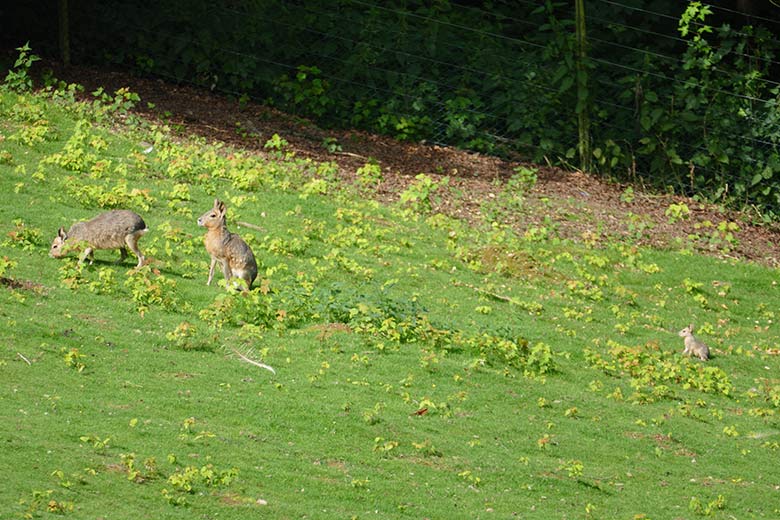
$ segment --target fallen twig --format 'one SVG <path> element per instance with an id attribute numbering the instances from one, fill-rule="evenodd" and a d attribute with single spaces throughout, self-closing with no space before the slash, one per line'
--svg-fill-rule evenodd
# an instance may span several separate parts
<path id="1" fill-rule="evenodd" d="M 341 155 L 349 156 L 364 159 L 366 159 L 367 158 L 363 156 L 355 153 L 341 151 L 337 151 L 336 154 Z"/>
<path id="2" fill-rule="evenodd" d="M 456 286 L 466 287 L 471 289 L 479 293 L 493 298 L 498 300 L 505 301 L 511 303 L 516 303 L 514 299 L 510 297 L 498 294 L 488 291 L 467 283 L 456 281 L 452 284 Z"/>
<path id="3" fill-rule="evenodd" d="M 232 351 L 244 361 L 264 369 L 268 370 L 274 374 L 276 374 L 275 370 L 270 366 L 256 361 L 249 358 L 233 347 Z"/>
<path id="4" fill-rule="evenodd" d="M 239 226 L 241 226 L 245 227 L 259 231 L 264 232 L 266 231 L 266 229 L 260 226 L 253 224 L 241 221 L 238 221 L 235 223 Z"/>
<path id="5" fill-rule="evenodd" d="M 17 355 L 29 365 L 31 366 L 31 362 L 23 355 L 21 353 L 17 352 Z"/>

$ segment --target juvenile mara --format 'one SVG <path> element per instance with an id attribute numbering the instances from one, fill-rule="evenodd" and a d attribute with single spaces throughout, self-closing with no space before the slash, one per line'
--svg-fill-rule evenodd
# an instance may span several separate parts
<path id="1" fill-rule="evenodd" d="M 79 264 L 83 264 L 84 260 L 89 258 L 91 264 L 93 260 L 93 251 L 100 249 L 119 249 L 121 257 L 116 263 L 122 263 L 127 256 L 127 248 L 133 251 L 138 259 L 137 267 L 142 267 L 145 258 L 138 247 L 138 241 L 148 230 L 144 221 L 138 214 L 128 210 L 113 210 L 101 214 L 91 220 L 74 223 L 66 233 L 64 227 L 60 227 L 58 234 L 52 243 L 49 254 L 52 258 L 59 258 L 71 252 L 82 251 L 79 260 Z"/>
<path id="2" fill-rule="evenodd" d="M 695 337 L 692 333 L 694 328 L 694 324 L 690 324 L 679 332 L 678 335 L 684 338 L 684 343 L 685 347 L 682 355 L 695 356 L 704 361 L 709 360 L 709 348 L 706 344 Z"/>
<path id="3" fill-rule="evenodd" d="M 226 281 L 234 277 L 244 280 L 249 290 L 257 275 L 257 265 L 253 252 L 243 239 L 238 234 L 228 231 L 226 224 L 226 206 L 221 200 L 215 199 L 213 208 L 197 219 L 198 225 L 208 228 L 204 240 L 204 244 L 207 251 L 211 256 L 211 263 L 207 282 L 209 286 L 212 280 L 216 263 L 220 261 Z"/>

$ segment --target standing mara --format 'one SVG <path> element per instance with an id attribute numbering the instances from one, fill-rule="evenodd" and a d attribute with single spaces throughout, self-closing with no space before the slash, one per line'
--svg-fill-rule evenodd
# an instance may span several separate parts
<path id="1" fill-rule="evenodd" d="M 205 248 L 211 256 L 211 263 L 207 282 L 209 286 L 212 280 L 216 263 L 220 262 L 226 280 L 235 277 L 243 280 L 249 290 L 257 275 L 257 265 L 253 252 L 244 240 L 239 235 L 228 230 L 226 224 L 226 206 L 221 200 L 215 199 L 213 207 L 197 219 L 198 225 L 206 228 L 207 232 L 204 238 Z"/>
<path id="2" fill-rule="evenodd" d="M 678 335 L 684 338 L 684 343 L 685 347 L 682 355 L 695 356 L 704 361 L 708 360 L 710 356 L 709 347 L 703 342 L 695 337 L 693 334 L 694 325 L 690 324 L 679 332 Z"/>

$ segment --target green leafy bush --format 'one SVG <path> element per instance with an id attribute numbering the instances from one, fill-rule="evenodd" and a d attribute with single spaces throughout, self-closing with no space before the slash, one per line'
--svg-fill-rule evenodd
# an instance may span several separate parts
<path id="1" fill-rule="evenodd" d="M 15 49 L 20 52 L 12 68 L 7 74 L 4 81 L 4 87 L 20 92 L 32 89 L 32 78 L 29 73 L 33 63 L 40 60 L 39 57 L 31 53 L 31 49 L 28 42 L 22 46 Z"/>
<path id="2" fill-rule="evenodd" d="M 407 205 L 416 211 L 422 213 L 429 213 L 433 208 L 435 194 L 441 188 L 448 184 L 449 178 L 445 177 L 438 181 L 436 181 L 428 175 L 422 173 L 415 176 L 416 180 L 409 185 L 400 195 L 400 202 Z"/>

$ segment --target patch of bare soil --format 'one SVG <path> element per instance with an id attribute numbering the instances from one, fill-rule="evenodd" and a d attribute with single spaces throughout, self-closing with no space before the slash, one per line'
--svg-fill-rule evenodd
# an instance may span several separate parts
<path id="1" fill-rule="evenodd" d="M 26 280 L 20 280 L 4 277 L 0 277 L 0 285 L 14 290 L 21 290 L 32 291 L 41 294 L 45 292 L 45 289 L 43 285 L 38 283 Z"/>
<path id="2" fill-rule="evenodd" d="M 449 189 L 441 190 L 436 209 L 472 221 L 480 220 L 486 203 L 500 194 L 502 181 L 510 178 L 520 163 L 446 147 L 404 142 L 355 130 L 323 130 L 309 121 L 252 102 L 241 107 L 237 101 L 201 89 L 166 83 L 161 80 L 139 78 L 126 73 L 74 67 L 65 70 L 49 62 L 57 78 L 84 85 L 88 93 L 102 86 L 108 93 L 125 86 L 142 97 L 137 110 L 150 118 L 163 119 L 170 124 L 179 125 L 185 132 L 263 153 L 263 144 L 275 133 L 285 138 L 298 156 L 336 163 L 344 180 L 354 179 L 356 170 L 372 158 L 381 166 L 384 178 L 376 195 L 384 201 L 397 200 L 399 194 L 421 172 L 436 178 L 450 176 Z M 594 244 L 608 240 L 631 238 L 631 242 L 661 248 L 693 247 L 707 254 L 749 260 L 775 267 L 779 266 L 780 227 L 752 225 L 747 215 L 677 196 L 652 194 L 633 186 L 633 197 L 624 197 L 625 187 L 581 172 L 570 172 L 554 167 L 538 166 L 538 182 L 525 201 L 525 209 L 516 215 L 508 215 L 509 221 L 521 231 L 533 226 L 554 226 L 560 236 Z M 664 213 L 671 204 L 683 204 L 691 210 L 688 218 L 674 222 Z M 716 229 L 721 222 L 735 222 L 739 227 L 731 240 Z M 326 145 L 327 138 L 335 139 L 340 149 L 332 152 Z"/>

